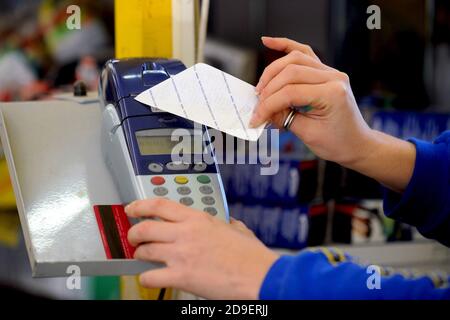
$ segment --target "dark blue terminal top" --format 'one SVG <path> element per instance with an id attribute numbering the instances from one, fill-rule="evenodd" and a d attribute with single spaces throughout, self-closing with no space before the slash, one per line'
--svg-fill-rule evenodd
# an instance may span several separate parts
<path id="1" fill-rule="evenodd" d="M 103 95 L 106 101 L 105 105 L 109 103 L 114 104 L 118 109 L 121 120 L 124 120 L 129 117 L 151 115 L 152 113 L 148 107 L 133 99 L 140 93 L 167 79 L 171 76 L 185 70 L 185 66 L 179 60 L 169 59 L 131 58 L 131 59 L 111 60 L 107 62 L 102 72 L 101 83 Z"/>
<path id="2" fill-rule="evenodd" d="M 355 260 L 336 249 L 327 248 L 305 250 L 296 256 L 282 256 L 276 261 L 267 274 L 260 290 L 260 299 L 450 299 L 449 275 L 436 273 L 428 274 L 419 274 L 409 271 L 396 271 L 389 268 L 375 267 L 376 271 L 366 265 L 358 264 Z M 408 140 L 416 146 L 417 153 L 415 167 L 412 178 L 404 193 L 399 194 L 386 189 L 384 202 L 385 214 L 392 218 L 416 226 L 421 234 L 450 247 L 450 130 L 431 143 L 413 139 Z"/>

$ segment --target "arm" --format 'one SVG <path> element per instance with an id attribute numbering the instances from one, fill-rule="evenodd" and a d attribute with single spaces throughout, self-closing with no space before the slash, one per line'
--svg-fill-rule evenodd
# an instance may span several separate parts
<path id="1" fill-rule="evenodd" d="M 417 227 L 420 233 L 426 237 L 435 239 L 450 248 L 450 204 L 448 200 L 450 188 L 449 184 L 450 178 L 450 132 L 446 132 L 432 143 L 425 142 L 415 139 L 409 139 L 415 145 L 416 153 L 415 167 L 411 179 L 403 193 L 398 193 L 387 189 L 385 190 L 384 207 L 385 214 L 390 217 Z"/>
<path id="2" fill-rule="evenodd" d="M 404 141 L 372 129 L 366 142 L 366 147 L 356 154 L 354 159 L 348 162 L 344 162 L 340 164 L 376 180 L 391 190 L 399 192 L 403 192 L 411 179 L 415 164 L 416 152 L 415 146 L 411 142 Z"/>
<path id="3" fill-rule="evenodd" d="M 136 247 L 135 258 L 148 261 L 157 261 L 165 263 L 165 267 L 144 272 L 139 278 L 142 286 L 154 288 L 170 287 L 190 292 L 202 297 L 212 299 L 401 299 L 450 299 L 450 289 L 438 289 L 448 284 L 448 279 L 441 275 L 427 276 L 417 276 L 411 279 L 386 269 L 379 269 L 383 276 L 379 282 L 368 273 L 366 268 L 352 261 L 351 257 L 332 249 L 313 249 L 303 252 L 296 256 L 279 256 L 267 248 L 240 222 L 232 221 L 231 226 L 202 212 L 165 199 L 149 199 L 134 202 L 125 208 L 128 215 L 134 217 L 151 217 L 159 220 L 146 220 L 135 225 L 129 230 L 128 237 L 129 242 Z"/>
<path id="4" fill-rule="evenodd" d="M 445 287 L 449 280 L 448 276 L 437 274 L 413 274 L 405 272 L 396 272 L 391 269 L 374 266 L 366 266 L 355 263 L 350 256 L 345 255 L 335 249 L 322 248 L 313 250 L 306 250 L 296 256 L 283 256 L 277 260 L 268 273 L 262 285 L 260 292 L 260 299 L 390 299 L 450 299 L 450 288 Z"/>

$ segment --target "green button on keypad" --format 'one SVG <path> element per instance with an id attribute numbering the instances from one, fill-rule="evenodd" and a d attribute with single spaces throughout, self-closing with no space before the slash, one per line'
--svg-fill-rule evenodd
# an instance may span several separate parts
<path id="1" fill-rule="evenodd" d="M 205 184 L 211 182 L 210 178 L 208 176 L 204 175 L 201 175 L 197 177 L 197 181 L 203 184 Z"/>

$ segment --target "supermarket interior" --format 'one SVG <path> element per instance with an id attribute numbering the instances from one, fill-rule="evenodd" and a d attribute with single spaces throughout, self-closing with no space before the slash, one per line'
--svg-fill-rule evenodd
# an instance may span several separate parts
<path id="1" fill-rule="evenodd" d="M 386 213 L 386 189 L 390 182 L 343 164 L 306 143 L 296 132 L 295 121 L 304 116 L 301 112 L 289 114 L 282 126 L 269 137 L 271 150 L 259 161 L 238 161 L 255 151 L 251 142 L 216 131 L 214 140 L 231 141 L 237 161 L 216 161 L 231 150 L 217 147 L 213 163 L 197 163 L 191 167 L 164 161 L 174 143 L 164 140 L 167 128 L 178 127 L 194 132 L 191 121 L 201 122 L 200 112 L 187 120 L 178 113 L 175 119 L 143 104 L 153 91 L 137 102 L 134 97 L 155 85 L 156 100 L 181 101 L 183 92 L 189 92 L 193 101 L 199 101 L 193 84 L 181 83 L 182 73 L 192 71 L 199 81 L 198 96 L 211 94 L 208 106 L 214 104 L 212 93 L 229 91 L 235 108 L 246 98 L 233 98 L 231 91 L 242 85 L 240 95 L 257 85 L 261 76 L 286 55 L 261 42 L 261 36 L 279 37 L 307 45 L 314 51 L 314 65 L 328 66 L 347 74 L 359 112 L 370 128 L 403 140 L 414 138 L 430 144 L 450 126 L 450 3 L 446 0 L 296 0 L 97 0 L 0 0 L 0 109 L 1 113 L 0 178 L 0 290 L 12 295 L 50 299 L 136 300 L 222 298 L 227 299 L 235 295 L 208 295 L 192 282 L 168 289 L 150 288 L 137 276 L 150 266 L 136 258 L 123 230 L 131 225 L 121 206 L 147 195 L 170 198 L 178 192 L 176 202 L 228 221 L 240 220 L 263 245 L 278 255 L 295 257 L 301 250 L 321 251 L 335 264 L 342 263 L 333 255 L 355 257 L 359 264 L 381 266 L 384 273 L 400 272 L 407 279 L 418 275 L 440 280 L 434 286 L 448 287 L 450 256 L 448 235 L 449 209 L 442 204 L 442 192 L 430 199 L 438 185 L 448 189 L 448 182 L 443 183 L 436 177 L 449 178 L 448 167 L 441 173 L 432 172 L 427 180 L 414 170 L 415 187 L 408 186 L 405 192 L 436 203 L 413 202 L 404 208 L 413 211 L 441 210 L 434 217 L 443 224 L 439 232 L 428 220 L 397 218 Z M 271 295 L 266 277 L 258 298 L 308 298 L 305 293 L 291 296 Z M 214 82 L 217 69 L 221 71 L 227 87 L 222 91 Z M 437 155 L 418 154 L 416 161 L 432 161 Z M 157 83 L 170 78 L 174 87 L 159 87 Z M 333 148 L 345 158 L 348 148 L 337 145 Z M 275 162 L 276 170 L 267 175 L 261 172 Z M 199 130 L 211 127 L 207 118 Z M 308 66 L 304 74 L 319 72 Z M 201 85 L 202 72 L 210 77 Z M 429 162 L 426 168 L 444 168 Z M 225 95 L 216 98 L 219 102 L 229 98 Z M 227 117 L 218 110 L 216 116 Z M 332 298 L 340 298 L 338 291 Z"/>

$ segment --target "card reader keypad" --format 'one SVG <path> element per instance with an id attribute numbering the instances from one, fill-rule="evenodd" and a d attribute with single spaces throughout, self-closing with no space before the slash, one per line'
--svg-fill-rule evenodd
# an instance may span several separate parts
<path id="1" fill-rule="evenodd" d="M 220 216 L 226 218 L 225 207 L 222 198 L 220 185 L 216 174 L 199 173 L 193 174 L 178 175 L 174 174 L 168 175 L 140 176 L 141 182 L 144 187 L 146 194 L 152 194 L 159 197 L 164 197 L 178 202 L 182 204 L 199 210 L 207 213 L 213 216 Z"/>

